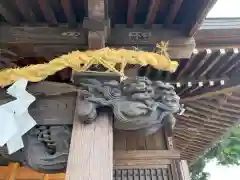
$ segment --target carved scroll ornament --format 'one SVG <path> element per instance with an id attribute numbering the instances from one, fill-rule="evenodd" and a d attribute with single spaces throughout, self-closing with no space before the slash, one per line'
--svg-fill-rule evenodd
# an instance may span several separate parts
<path id="1" fill-rule="evenodd" d="M 173 86 L 160 81 L 152 82 L 144 77 L 138 77 L 135 79 L 128 79 L 121 82 L 115 81 L 99 81 L 95 79 L 85 79 L 81 81 L 81 86 L 84 96 L 78 101 L 77 112 L 80 120 L 84 123 L 90 123 L 95 120 L 99 109 L 108 107 L 111 110 L 114 116 L 114 128 L 122 130 L 140 130 L 147 135 L 154 133 L 165 123 L 169 123 L 174 127 L 175 121 L 173 114 L 179 111 L 180 107 L 179 102 L 180 98 L 176 93 Z"/>

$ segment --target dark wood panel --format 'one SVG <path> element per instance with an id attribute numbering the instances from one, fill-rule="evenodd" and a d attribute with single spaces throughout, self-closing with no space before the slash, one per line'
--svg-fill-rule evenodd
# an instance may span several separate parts
<path id="1" fill-rule="evenodd" d="M 131 26 L 134 24 L 136 9 L 138 0 L 128 0 L 128 6 L 127 19 L 127 23 L 130 27 Z"/>
<path id="2" fill-rule="evenodd" d="M 181 6 L 183 2 L 183 0 L 174 0 L 172 5 L 171 5 L 169 13 L 165 21 L 165 24 L 169 25 L 173 23 L 177 15 L 177 13 L 178 13 Z"/>
<path id="3" fill-rule="evenodd" d="M 180 32 L 176 30 L 163 29 L 160 27 L 155 27 L 150 30 L 139 27 L 134 28 L 115 28 L 111 29 L 111 33 L 109 37 L 106 41 L 106 44 L 111 47 L 123 47 L 132 49 L 135 45 L 141 49 L 145 50 L 154 51 L 156 43 L 163 41 L 169 41 L 169 47 L 168 51 L 171 58 L 186 58 L 190 57 L 195 46 L 195 42 L 193 38 L 187 38 Z M 77 44 L 81 48 L 86 47 L 87 43 L 87 39 L 82 29 L 80 28 L 75 28 L 73 29 L 66 26 L 61 26 L 56 28 L 52 27 L 41 26 L 35 27 L 20 27 L 0 26 L 0 43 L 3 44 L 16 43 L 33 44 L 37 45 L 42 44 L 70 45 Z"/>
<path id="4" fill-rule="evenodd" d="M 176 30 L 164 29 L 160 27 L 154 27 L 150 30 L 141 28 L 142 27 L 130 28 L 116 28 L 118 27 L 111 29 L 111 35 L 108 39 L 107 42 L 109 46 L 117 47 L 132 47 L 134 44 L 137 48 L 138 46 L 141 50 L 141 46 L 148 46 L 154 48 L 156 44 L 162 41 L 169 41 L 169 48 L 168 52 L 172 58 L 185 58 L 190 57 L 195 46 L 195 43 L 193 38 L 187 38 L 180 32 Z"/>
<path id="5" fill-rule="evenodd" d="M 159 9 L 159 6 L 161 2 L 161 0 L 151 0 L 151 2 L 149 6 L 148 12 L 145 24 L 150 25 L 152 25 L 154 23 L 158 9 Z"/>
<path id="6" fill-rule="evenodd" d="M 57 25 L 57 20 L 53 11 L 52 7 L 50 5 L 49 1 L 45 0 L 38 0 L 39 5 L 42 12 L 46 21 L 47 21 L 49 25 Z"/>
<path id="7" fill-rule="evenodd" d="M 20 20 L 17 16 L 17 14 L 9 10 L 7 6 L 1 2 L 0 5 L 0 13 L 4 18 L 6 21 L 13 25 L 18 25 L 20 22 Z"/>
<path id="8" fill-rule="evenodd" d="M 87 44 L 87 41 L 82 32 L 83 32 L 81 28 L 73 29 L 70 28 L 66 26 L 62 26 L 57 28 L 53 27 L 42 26 L 36 27 L 23 26 L 19 27 L 1 26 L 0 29 L 0 40 L 1 44 L 4 43 L 8 44 L 9 43 L 20 43 L 39 44 L 43 44 L 45 45 L 50 44 L 54 44 L 58 45 L 63 44 Z"/>
<path id="9" fill-rule="evenodd" d="M 68 22 L 71 27 L 73 27 L 77 26 L 76 16 L 74 12 L 73 5 L 71 0 L 61 0 L 61 3 L 64 10 L 65 15 L 67 18 Z"/>
<path id="10" fill-rule="evenodd" d="M 154 134 L 150 136 L 145 136 L 140 133 L 136 131 L 120 131 L 116 130 L 114 133 L 114 150 L 165 150 L 166 148 L 166 143 L 163 132 L 160 128 L 160 130 Z"/>
<path id="11" fill-rule="evenodd" d="M 16 4 L 19 9 L 25 20 L 29 21 L 30 23 L 34 23 L 36 22 L 36 18 L 34 12 L 33 14 L 33 10 L 29 3 L 28 4 L 27 0 L 16 0 Z"/>

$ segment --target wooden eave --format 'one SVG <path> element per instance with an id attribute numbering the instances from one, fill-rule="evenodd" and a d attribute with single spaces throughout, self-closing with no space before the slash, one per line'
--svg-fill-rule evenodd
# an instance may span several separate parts
<path id="1" fill-rule="evenodd" d="M 207 18 L 203 23 L 196 34 L 195 33 L 195 38 L 197 46 L 197 48 L 203 49 L 204 48 L 218 49 L 221 48 L 239 48 L 240 46 L 240 18 Z"/>
<path id="2" fill-rule="evenodd" d="M 18 58 L 44 58 L 48 60 L 60 55 L 77 49 L 84 50 L 88 49 L 89 45 L 86 32 L 91 28 L 98 30 L 104 24 L 110 22 L 110 29 L 105 42 L 108 46 L 115 48 L 123 47 L 131 49 L 134 46 L 140 49 L 150 51 L 154 50 L 156 43 L 162 41 L 169 41 L 169 53 L 172 58 L 189 58 L 195 45 L 194 39 L 190 37 L 196 32 L 207 13 L 211 8 L 215 4 L 216 0 L 198 0 L 193 3 L 188 0 L 174 0 L 170 1 L 164 0 L 139 0 L 105 1 L 105 9 L 104 22 L 94 22 L 96 25 L 91 25 L 92 22 L 88 21 L 88 17 L 87 0 L 80 1 L 74 0 L 5 0 L 0 2 L 0 41 L 1 47 L 10 50 L 16 54 Z M 130 34 L 136 34 L 141 37 L 136 40 Z"/>
<path id="3" fill-rule="evenodd" d="M 174 0 L 170 1 L 164 0 L 154 0 L 150 1 L 146 0 L 129 0 L 115 1 L 109 0 L 104 4 L 107 4 L 106 15 L 111 18 L 111 24 L 113 28 L 117 24 L 124 24 L 130 27 L 135 24 L 142 24 L 150 27 L 154 24 L 163 24 L 169 27 L 177 25 L 187 34 L 194 34 L 210 9 L 211 9 L 216 2 L 216 0 L 196 0 L 194 4 L 188 0 Z M 14 25 L 19 25 L 23 23 L 27 23 L 30 25 L 41 23 L 45 23 L 49 25 L 67 24 L 71 27 L 75 27 L 83 23 L 84 18 L 88 15 L 87 4 L 86 0 L 81 1 L 73 0 L 63 0 L 59 1 L 53 0 L 5 0 L 0 3 L 0 20 Z"/>

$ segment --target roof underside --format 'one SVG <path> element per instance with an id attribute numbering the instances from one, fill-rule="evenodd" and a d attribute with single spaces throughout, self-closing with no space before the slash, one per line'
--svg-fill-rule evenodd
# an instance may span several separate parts
<path id="1" fill-rule="evenodd" d="M 233 125 L 237 125 L 239 123 L 240 113 L 240 88 L 235 91 L 237 92 L 230 93 L 226 95 L 222 95 L 206 98 L 202 98 L 196 101 L 192 101 L 185 103 L 186 110 L 183 116 L 177 116 L 177 124 L 174 130 L 174 135 L 176 146 L 181 152 L 181 157 L 191 162 L 197 159 L 207 149 L 213 146 L 215 142 L 219 140 L 221 136 L 225 134 Z"/>
<path id="2" fill-rule="evenodd" d="M 108 0 L 107 3 L 108 10 L 107 14 L 111 20 L 112 27 L 116 24 L 125 24 L 129 26 L 136 24 L 142 24 L 148 27 L 154 24 L 163 24 L 167 27 L 176 27 L 191 35 L 195 33 L 203 19 L 211 7 L 215 4 L 216 0 L 195 0 L 193 4 L 191 0 L 116 0 Z M 87 0 L 20 0 L 4 0 L 0 2 L 0 21 L 9 23 L 15 25 L 26 23 L 30 25 L 45 23 L 49 25 L 68 24 L 73 27 L 82 24 L 83 20 L 87 15 Z"/>
<path id="3" fill-rule="evenodd" d="M 210 148 L 213 144 L 216 141 L 233 126 L 239 123 L 240 115 L 240 77 L 239 79 L 240 71 L 240 55 L 238 49 L 222 49 L 216 50 L 206 49 L 204 50 L 195 50 L 191 59 L 187 59 L 181 60 L 180 66 L 178 70 L 175 74 L 178 80 L 186 80 L 190 82 L 194 82 L 190 88 L 187 83 L 182 87 L 177 89 L 178 94 L 180 95 L 185 106 L 186 112 L 181 116 L 177 116 L 177 124 L 174 130 L 174 135 L 176 146 L 181 152 L 181 157 L 190 161 L 191 162 L 197 158 L 208 148 Z M 223 90 L 218 96 L 213 93 Z M 203 81 L 202 88 L 198 83 Z M 222 83 L 224 79 L 224 84 Z"/>

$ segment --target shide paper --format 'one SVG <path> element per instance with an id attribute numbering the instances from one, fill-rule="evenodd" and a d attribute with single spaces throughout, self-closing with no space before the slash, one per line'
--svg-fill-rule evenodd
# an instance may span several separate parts
<path id="1" fill-rule="evenodd" d="M 30 94 L 26 91 L 27 84 L 27 80 L 21 79 L 17 81 L 16 81 L 12 86 L 7 89 L 7 93 L 16 98 L 17 99 L 7 103 L 0 106 L 0 146 L 4 146 L 6 144 L 8 149 L 8 153 L 11 154 L 19 150 L 24 147 L 22 136 L 32 128 L 36 125 L 36 123 L 34 119 L 29 115 L 28 111 L 28 107 L 29 107 L 31 103 L 35 101 L 35 97 Z"/>

